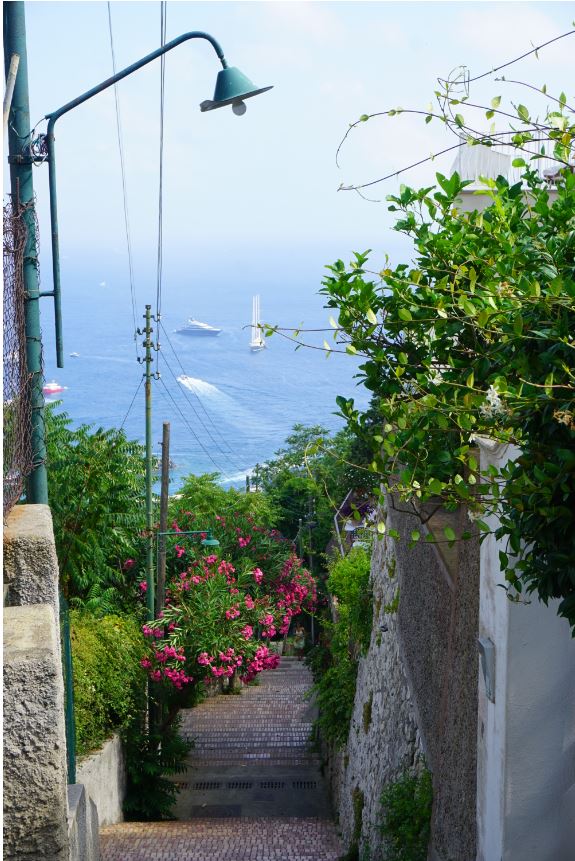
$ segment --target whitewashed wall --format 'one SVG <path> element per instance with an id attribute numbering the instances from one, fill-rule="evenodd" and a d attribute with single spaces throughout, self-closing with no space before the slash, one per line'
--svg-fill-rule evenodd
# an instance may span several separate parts
<path id="1" fill-rule="evenodd" d="M 546 606 L 531 595 L 529 604 L 511 602 L 503 588 L 504 578 L 500 570 L 498 552 L 506 547 L 489 535 L 481 547 L 481 566 L 479 635 L 495 645 L 494 701 L 488 698 L 483 673 L 479 676 L 478 735 L 478 848 L 477 861 L 573 861 L 573 826 L 575 799 L 575 643 L 566 620 L 557 617 L 557 600 Z M 516 450 L 484 440 L 480 442 L 482 469 L 491 464 L 499 466 L 518 455 Z"/>

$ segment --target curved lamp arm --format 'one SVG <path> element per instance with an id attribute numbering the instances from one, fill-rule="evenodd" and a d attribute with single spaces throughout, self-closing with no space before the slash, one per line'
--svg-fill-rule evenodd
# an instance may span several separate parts
<path id="1" fill-rule="evenodd" d="M 53 272 L 53 291 L 42 295 L 52 295 L 54 300 L 57 368 L 64 368 L 61 308 L 61 292 L 58 231 L 54 129 L 56 121 L 63 115 L 124 78 L 186 41 L 197 38 L 206 40 L 212 45 L 224 69 L 228 67 L 221 46 L 211 35 L 200 31 L 192 31 L 183 34 L 79 96 L 45 117 L 48 121 L 46 140 L 47 145 L 49 172 L 49 186 L 51 229 L 52 264 Z"/>

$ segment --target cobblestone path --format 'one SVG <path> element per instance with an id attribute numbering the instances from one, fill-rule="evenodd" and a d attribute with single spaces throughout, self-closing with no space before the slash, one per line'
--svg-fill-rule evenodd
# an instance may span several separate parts
<path id="1" fill-rule="evenodd" d="M 101 829 L 102 861 L 336 861 L 343 852 L 331 815 L 326 788 L 320 771 L 318 757 L 308 745 L 314 709 L 304 697 L 312 681 L 306 667 L 292 658 L 282 658 L 278 670 L 261 673 L 261 685 L 248 687 L 239 695 L 222 695 L 209 699 L 198 707 L 183 712 L 183 734 L 196 740 L 189 758 L 187 771 L 175 778 L 180 790 L 175 811 L 178 822 L 125 823 Z"/>

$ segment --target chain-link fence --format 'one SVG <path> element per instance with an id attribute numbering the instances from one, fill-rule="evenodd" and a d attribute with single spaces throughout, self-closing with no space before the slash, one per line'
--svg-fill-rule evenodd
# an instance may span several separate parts
<path id="1" fill-rule="evenodd" d="M 3 268 L 4 286 L 3 309 L 3 510 L 4 517 L 22 495 L 26 478 L 32 466 L 30 381 L 31 377 L 27 370 L 25 328 L 25 291 L 23 277 L 24 256 L 27 236 L 22 207 L 16 209 L 10 201 L 3 208 Z"/>

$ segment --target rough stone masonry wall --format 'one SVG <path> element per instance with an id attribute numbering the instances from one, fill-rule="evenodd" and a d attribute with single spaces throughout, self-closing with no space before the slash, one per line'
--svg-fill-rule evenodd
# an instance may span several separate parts
<path id="1" fill-rule="evenodd" d="M 371 575 L 374 598 L 374 620 L 369 652 L 360 660 L 352 724 L 346 749 L 329 757 L 331 781 L 343 835 L 348 847 L 357 837 L 361 825 L 360 857 L 376 861 L 385 858 L 379 828 L 381 816 L 380 796 L 385 785 L 396 780 L 406 768 L 414 769 L 423 754 L 433 774 L 434 796 L 430 858 L 442 861 L 472 861 L 475 857 L 476 831 L 476 753 L 478 665 L 477 650 L 479 551 L 477 540 L 462 542 L 454 549 L 441 555 L 437 548 L 423 541 L 409 549 L 409 533 L 419 525 L 415 516 L 390 509 L 386 517 L 388 527 L 400 531 L 401 541 L 377 540 L 373 549 Z M 465 517 L 464 510 L 449 518 L 449 524 L 458 527 L 454 521 Z M 399 610 L 390 607 L 400 590 Z M 446 523 L 437 517 L 437 533 Z"/>
<path id="2" fill-rule="evenodd" d="M 4 619 L 4 857 L 16 861 L 96 861 L 100 858 L 96 811 L 81 787 L 67 787 L 66 747 L 64 717 L 64 697 L 61 658 L 58 589 L 59 572 L 50 509 L 45 505 L 17 505 L 9 513 L 4 531 L 4 582 L 8 589 Z"/>
<path id="3" fill-rule="evenodd" d="M 423 753 L 423 749 L 408 683 L 400 655 L 396 615 L 387 613 L 385 608 L 395 600 L 398 584 L 392 541 L 385 539 L 376 542 L 373 550 L 371 574 L 374 603 L 374 615 L 371 642 L 367 655 L 360 659 L 354 708 L 347 748 L 330 756 L 331 782 L 345 845 L 350 846 L 360 834 L 360 858 L 380 859 L 382 850 L 379 826 L 381 818 L 380 797 L 385 784 L 399 776 L 404 769 L 412 767 Z"/>
<path id="4" fill-rule="evenodd" d="M 471 528 L 465 507 L 452 514 L 440 513 L 430 523 L 436 538 L 444 543 L 431 545 L 422 540 L 413 547 L 408 546 L 411 531 L 417 528 L 419 521 L 415 516 L 390 509 L 388 513 L 388 527 L 396 527 L 402 538 L 394 544 L 401 595 L 398 614 L 398 624 L 402 659 L 410 685 L 429 768 L 433 775 L 434 801 L 432 819 L 431 857 L 446 861 L 472 861 L 476 856 L 476 798 L 478 685 L 479 541 L 475 538 L 457 542 L 453 548 L 448 547 L 443 536 L 443 528 L 449 524 L 458 535 Z"/>

